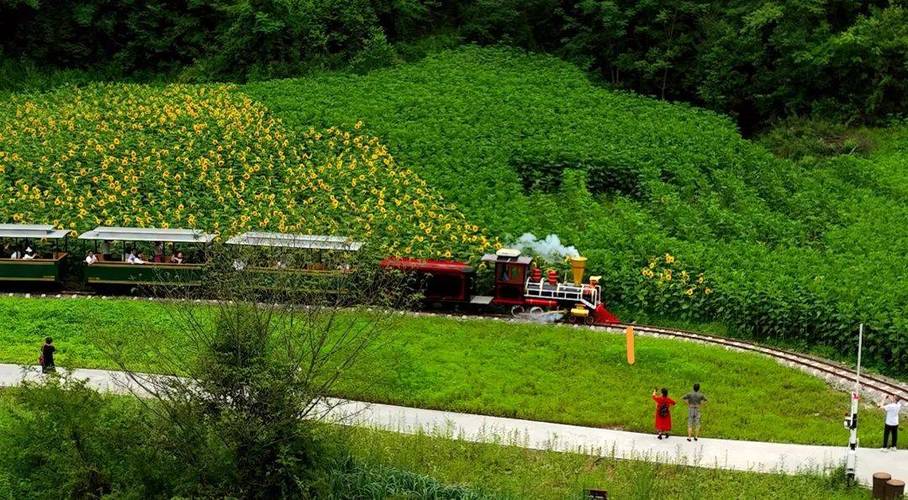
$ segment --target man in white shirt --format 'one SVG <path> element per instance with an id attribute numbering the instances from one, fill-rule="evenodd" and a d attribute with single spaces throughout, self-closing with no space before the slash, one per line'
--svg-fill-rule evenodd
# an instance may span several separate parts
<path id="1" fill-rule="evenodd" d="M 33 250 L 30 246 L 28 246 L 25 251 L 25 253 L 22 257 L 23 260 L 31 260 L 35 258 L 36 256 Z"/>
<path id="2" fill-rule="evenodd" d="M 894 451 L 897 449 L 897 443 L 899 420 L 899 415 L 902 406 L 901 402 L 894 395 L 886 398 L 881 406 L 886 412 L 883 442 L 883 450 L 887 448 L 890 434 L 892 438 L 892 446 L 890 449 Z"/>
<path id="3" fill-rule="evenodd" d="M 85 261 L 87 265 L 91 265 L 97 262 L 98 258 L 94 251 L 90 251 L 85 259 Z"/>

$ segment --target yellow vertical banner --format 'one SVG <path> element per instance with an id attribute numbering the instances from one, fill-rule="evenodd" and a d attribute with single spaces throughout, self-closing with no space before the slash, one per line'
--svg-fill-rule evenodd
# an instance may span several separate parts
<path id="1" fill-rule="evenodd" d="M 628 364 L 633 365 L 635 362 L 635 354 L 634 335 L 633 326 L 628 326 L 626 330 L 626 348 L 627 360 Z"/>

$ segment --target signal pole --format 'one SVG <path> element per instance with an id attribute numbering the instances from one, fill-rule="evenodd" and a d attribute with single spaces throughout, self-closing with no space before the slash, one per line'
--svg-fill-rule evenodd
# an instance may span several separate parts
<path id="1" fill-rule="evenodd" d="M 844 423 L 846 428 L 850 430 L 849 445 L 846 457 L 846 476 L 847 480 L 853 482 L 856 474 L 856 464 L 857 458 L 856 454 L 858 443 L 857 433 L 858 419 L 858 406 L 860 394 L 860 375 L 862 346 L 863 328 L 863 322 L 859 327 L 859 340 L 857 360 L 856 375 L 854 389 L 851 395 L 851 410 L 850 415 L 846 418 Z"/>

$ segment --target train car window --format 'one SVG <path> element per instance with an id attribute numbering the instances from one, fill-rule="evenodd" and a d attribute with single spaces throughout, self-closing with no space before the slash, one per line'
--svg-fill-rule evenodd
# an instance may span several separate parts
<path id="1" fill-rule="evenodd" d="M 464 300 L 464 281 L 463 276 L 443 275 L 430 275 L 425 286 L 424 294 L 427 298 L 434 299 L 443 299 Z"/>
<path id="2" fill-rule="evenodd" d="M 524 274 L 525 266 L 516 264 L 499 264 L 499 272 L 498 281 L 510 283 L 524 283 Z"/>

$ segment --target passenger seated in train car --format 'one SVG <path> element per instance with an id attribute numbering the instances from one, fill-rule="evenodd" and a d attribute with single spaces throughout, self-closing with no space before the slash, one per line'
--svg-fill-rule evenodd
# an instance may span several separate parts
<path id="1" fill-rule="evenodd" d="M 141 258 L 141 254 L 136 251 L 135 249 L 131 249 L 127 257 L 126 262 L 130 264 L 145 264 L 145 260 Z"/>
<path id="2" fill-rule="evenodd" d="M 11 253 L 10 254 L 9 258 L 12 260 L 16 260 L 21 259 L 22 255 L 22 253 L 18 246 L 14 246 Z"/>
<path id="3" fill-rule="evenodd" d="M 111 250 L 111 241 L 107 240 L 103 240 L 100 245 L 100 255 L 99 260 L 104 261 L 109 261 L 113 260 Z"/>
<path id="4" fill-rule="evenodd" d="M 184 255 L 183 259 L 183 263 L 190 264 L 201 264 L 205 262 L 205 256 L 204 252 L 198 249 L 189 249 Z"/>
<path id="5" fill-rule="evenodd" d="M 165 262 L 164 255 L 164 246 L 163 242 L 155 242 L 154 246 L 152 262 L 157 263 L 161 263 Z"/>
<path id="6" fill-rule="evenodd" d="M 90 250 L 87 255 L 85 259 L 86 266 L 87 265 L 91 265 L 97 263 L 99 260 L 98 256 L 95 252 Z"/>
<path id="7" fill-rule="evenodd" d="M 35 259 L 37 255 L 31 246 L 27 246 L 24 253 L 21 258 L 24 260 L 31 260 Z"/>
<path id="8" fill-rule="evenodd" d="M 0 258 L 10 258 L 11 255 L 13 250 L 12 246 L 11 246 L 8 242 L 3 245 L 2 249 L 0 249 Z"/>
<path id="9" fill-rule="evenodd" d="M 182 252 L 181 251 L 177 251 L 171 255 L 169 259 L 169 263 L 174 264 L 182 264 L 184 261 L 184 256 Z"/>

